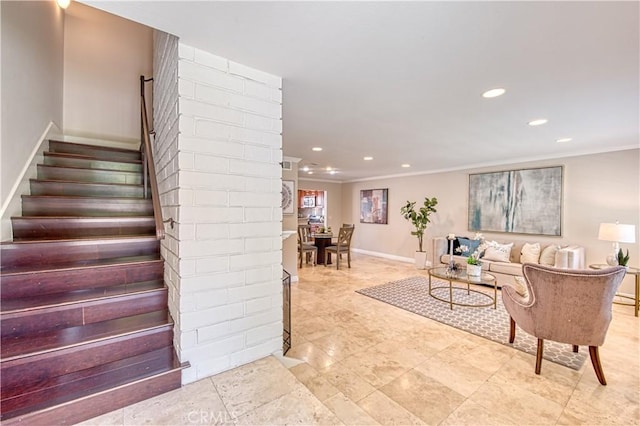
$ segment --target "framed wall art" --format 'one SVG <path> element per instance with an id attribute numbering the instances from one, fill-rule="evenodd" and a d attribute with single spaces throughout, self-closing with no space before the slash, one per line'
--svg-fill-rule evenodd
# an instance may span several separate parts
<path id="1" fill-rule="evenodd" d="M 480 231 L 561 236 L 563 187 L 563 166 L 535 168 L 476 174 L 469 174 L 468 228 L 472 231 Z"/>
<path id="2" fill-rule="evenodd" d="M 388 189 L 374 189 L 370 190 L 360 190 L 360 222 L 363 223 L 388 224 Z"/>
<path id="3" fill-rule="evenodd" d="M 283 214 L 293 214 L 294 212 L 295 195 L 294 186 L 294 181 L 288 180 L 282 180 L 282 208 Z"/>

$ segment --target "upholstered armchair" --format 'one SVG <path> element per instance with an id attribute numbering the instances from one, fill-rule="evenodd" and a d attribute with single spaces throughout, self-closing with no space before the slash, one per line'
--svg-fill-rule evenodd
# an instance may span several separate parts
<path id="1" fill-rule="evenodd" d="M 510 344 L 515 340 L 515 324 L 538 339 L 535 373 L 540 374 L 544 343 L 545 339 L 573 345 L 573 351 L 578 352 L 578 346 L 588 346 L 591 360 L 596 375 L 601 385 L 607 385 L 600 362 L 598 348 L 603 344 L 612 316 L 612 304 L 614 296 L 625 274 L 625 268 L 620 266 L 599 270 L 582 270 L 560 269 L 534 264 L 523 264 L 523 273 L 528 295 L 522 296 L 511 286 L 505 284 L 502 288 L 502 296 L 505 307 L 510 316 Z"/>

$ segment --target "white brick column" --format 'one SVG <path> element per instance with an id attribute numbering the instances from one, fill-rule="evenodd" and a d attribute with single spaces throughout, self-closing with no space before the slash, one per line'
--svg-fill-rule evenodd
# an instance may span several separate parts
<path id="1" fill-rule="evenodd" d="M 179 223 L 163 246 L 163 253 L 170 267 L 166 275 L 172 289 L 172 314 L 176 322 L 176 343 L 181 361 L 191 361 L 192 367 L 184 372 L 183 382 L 187 383 L 266 356 L 282 348 L 282 255 L 281 168 L 279 163 L 282 159 L 281 79 L 180 43 L 176 39 L 177 88 L 178 140 L 164 155 L 167 179 L 173 180 L 176 189 L 163 191 L 163 205 Z M 163 103 L 159 85 L 156 81 L 155 94 L 159 105 L 172 104 L 172 100 Z M 156 69 L 155 74 L 165 75 L 163 71 Z M 173 88 L 163 88 L 171 93 Z"/>

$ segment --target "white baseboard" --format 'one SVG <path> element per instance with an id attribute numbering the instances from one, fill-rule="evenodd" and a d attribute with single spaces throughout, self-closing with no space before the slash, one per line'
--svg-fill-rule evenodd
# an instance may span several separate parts
<path id="1" fill-rule="evenodd" d="M 415 258 L 408 258 L 385 253 L 371 251 L 355 248 L 350 249 L 354 252 L 372 256 L 384 258 L 397 261 L 408 263 L 415 263 Z"/>
<path id="2" fill-rule="evenodd" d="M 48 140 L 60 132 L 58 127 L 54 122 L 50 122 L 36 143 L 20 174 L 17 178 L 12 188 L 3 203 L 0 209 L 0 241 L 7 241 L 12 240 L 12 235 L 11 216 L 21 216 L 21 196 L 24 194 L 30 194 L 29 180 L 37 177 L 37 164 L 42 162 L 44 157 L 43 153 L 48 147 Z"/>

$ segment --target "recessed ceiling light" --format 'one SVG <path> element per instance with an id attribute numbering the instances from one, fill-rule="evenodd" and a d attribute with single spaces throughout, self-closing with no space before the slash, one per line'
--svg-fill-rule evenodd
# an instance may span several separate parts
<path id="1" fill-rule="evenodd" d="M 312 150 L 318 152 L 322 151 L 322 148 L 320 147 L 313 147 Z"/>
<path id="2" fill-rule="evenodd" d="M 327 167 L 326 168 L 327 171 L 331 171 L 333 169 L 329 166 Z"/>
<path id="3" fill-rule="evenodd" d="M 503 95 L 506 91 L 505 89 L 501 88 L 496 88 L 486 91 L 481 95 L 485 98 L 492 98 L 497 97 Z"/>
<path id="4" fill-rule="evenodd" d="M 305 172 L 308 172 L 309 171 L 309 167 L 307 166 L 305 166 L 301 169 Z"/>
<path id="5" fill-rule="evenodd" d="M 363 159 L 366 161 L 370 161 L 373 160 L 373 157 L 369 156 L 365 156 Z"/>
<path id="6" fill-rule="evenodd" d="M 308 171 L 308 174 L 311 175 L 313 174 L 313 171 Z"/>
<path id="7" fill-rule="evenodd" d="M 572 138 L 559 138 L 561 139 L 557 139 L 556 142 L 561 143 L 568 142 L 572 141 Z"/>
<path id="8" fill-rule="evenodd" d="M 537 119 L 529 122 L 528 125 L 532 126 L 536 126 L 541 125 L 547 123 L 548 120 L 546 119 Z"/>
<path id="9" fill-rule="evenodd" d="M 331 170 L 329 173 L 332 175 L 333 175 L 337 172 L 335 170 Z"/>
<path id="10" fill-rule="evenodd" d="M 401 165 L 402 168 L 407 168 L 411 167 L 410 164 L 405 164 L 407 163 Z"/>

